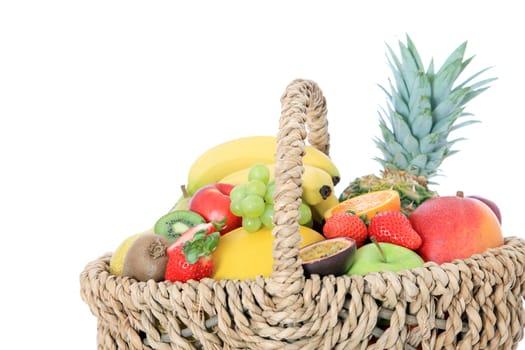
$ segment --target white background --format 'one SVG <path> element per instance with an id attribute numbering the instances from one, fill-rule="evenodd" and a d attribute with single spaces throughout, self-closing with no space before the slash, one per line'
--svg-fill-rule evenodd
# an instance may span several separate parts
<path id="1" fill-rule="evenodd" d="M 482 123 L 469 126 L 453 136 L 468 138 L 455 146 L 460 152 L 444 161 L 436 190 L 445 196 L 458 190 L 491 198 L 501 207 L 505 235 L 524 236 L 522 203 L 525 193 L 522 183 L 523 131 L 523 18 L 516 2 L 396 1 L 359 2 L 352 6 L 340 1 L 208 1 L 176 2 L 94 1 L 3 1 L 0 6 L 0 191 L 2 244 L 0 297 L 4 322 L 3 337 L 14 348 L 95 349 L 96 322 L 79 295 L 79 274 L 88 262 L 113 249 L 126 237 L 150 227 L 175 202 L 193 159 L 213 145 L 238 136 L 277 133 L 281 93 L 295 77 L 316 80 L 327 98 L 333 158 L 344 176 L 338 190 L 357 176 L 380 171 L 372 138 L 379 135 L 377 109 L 385 104 L 385 97 L 376 84 L 387 84 L 386 43 L 397 51 L 397 41 L 410 34 L 427 65 L 433 56 L 437 67 L 461 42 L 468 40 L 467 55 L 476 55 L 463 78 L 489 65 L 494 67 L 482 77 L 499 77 L 492 87 L 466 106 Z"/>

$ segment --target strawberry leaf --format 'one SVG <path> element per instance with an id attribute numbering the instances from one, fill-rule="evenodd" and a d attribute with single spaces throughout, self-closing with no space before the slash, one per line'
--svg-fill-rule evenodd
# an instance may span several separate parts
<path id="1" fill-rule="evenodd" d="M 185 242 L 182 248 L 183 253 L 187 262 L 193 264 L 197 262 L 201 257 L 205 257 L 210 256 L 213 251 L 216 247 L 219 241 L 220 233 L 218 232 L 214 232 L 208 235 L 206 230 L 198 230 L 194 235 L 193 239 L 190 242 L 189 240 Z"/>
<path id="2" fill-rule="evenodd" d="M 226 228 L 225 222 L 226 224 L 227 219 L 225 216 L 222 220 L 215 222 L 216 221 L 212 222 L 211 223 L 216 231 L 220 231 Z"/>
<path id="3" fill-rule="evenodd" d="M 184 247 L 183 247 L 183 252 L 188 263 L 193 264 L 197 262 L 200 256 L 200 254 L 197 249 L 192 248 L 194 247 L 189 247 L 188 249 L 184 249 L 184 248 L 188 248 L 187 247 L 186 243 Z"/>

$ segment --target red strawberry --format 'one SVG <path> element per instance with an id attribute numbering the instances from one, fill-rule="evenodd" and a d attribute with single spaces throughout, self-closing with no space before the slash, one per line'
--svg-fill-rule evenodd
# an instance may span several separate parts
<path id="1" fill-rule="evenodd" d="M 226 222 L 226 218 L 225 218 L 219 222 L 211 222 L 198 224 L 191 227 L 179 236 L 175 242 L 173 242 L 172 246 L 184 244 L 185 242 L 194 238 L 195 233 L 200 231 L 204 231 L 208 235 L 214 232 L 220 231 L 225 227 L 224 224 Z"/>
<path id="2" fill-rule="evenodd" d="M 168 256 L 168 260 L 165 273 L 165 280 L 185 282 L 192 279 L 199 280 L 212 275 L 214 266 L 213 260 L 210 255 L 216 247 L 219 241 L 220 233 L 216 232 L 209 233 L 205 228 L 192 233 L 194 233 L 191 238 L 189 233 L 185 236 L 184 234 L 176 241 L 168 247 L 166 251 Z"/>
<path id="3" fill-rule="evenodd" d="M 356 241 L 356 246 L 359 247 L 364 244 L 367 238 L 367 227 L 363 220 L 355 214 L 348 212 L 340 212 L 328 218 L 323 227 L 323 233 L 326 238 L 341 237 L 350 237 Z"/>
<path id="4" fill-rule="evenodd" d="M 386 242 L 400 245 L 413 250 L 417 249 L 422 245 L 422 240 L 418 233 L 413 228 L 408 218 L 400 211 L 392 210 L 378 213 L 372 218 L 368 228 L 368 234 L 370 238 L 374 238 L 379 242 Z"/>

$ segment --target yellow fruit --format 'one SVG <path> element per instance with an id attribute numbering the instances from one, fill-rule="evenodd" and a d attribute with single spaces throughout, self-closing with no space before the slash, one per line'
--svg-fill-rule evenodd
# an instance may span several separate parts
<path id="1" fill-rule="evenodd" d="M 329 196 L 334 195 L 334 186 L 332 178 L 325 170 L 315 166 L 304 164 L 303 167 L 304 171 L 302 177 L 303 181 L 302 188 L 303 191 L 302 198 L 309 206 L 317 205 L 324 201 Z M 248 174 L 252 166 L 233 172 L 218 181 L 218 182 L 236 185 L 248 182 Z M 266 164 L 270 172 L 270 180 L 274 179 L 275 169 L 275 163 Z"/>
<path id="2" fill-rule="evenodd" d="M 119 276 L 122 274 L 124 260 L 127 253 L 129 249 L 136 239 L 143 234 L 152 231 L 150 230 L 141 233 L 135 234 L 130 236 L 123 241 L 117 248 L 112 255 L 110 262 L 109 269 L 110 273 Z"/>
<path id="3" fill-rule="evenodd" d="M 400 210 L 401 205 L 399 193 L 394 190 L 381 190 L 379 191 L 370 192 L 354 197 L 350 198 L 341 202 L 325 212 L 324 217 L 326 219 L 335 214 L 346 211 L 352 211 L 358 216 L 366 215 L 367 220 L 371 220 L 376 213 L 391 210 Z"/>
<path id="4" fill-rule="evenodd" d="M 272 251 L 272 246 L 274 239 L 271 229 L 267 228 L 251 233 L 240 227 L 222 236 L 216 249 L 213 254 L 214 266 L 213 279 L 240 279 L 238 280 L 253 279 L 259 275 L 266 277 L 271 275 L 273 262 Z M 300 226 L 300 234 L 303 239 L 299 247 L 325 239 L 321 234 L 305 226 Z"/>
<path id="5" fill-rule="evenodd" d="M 329 196 L 323 201 L 318 204 L 311 207 L 312 211 L 312 214 L 314 222 L 321 223 L 323 222 L 325 214 L 326 213 L 331 209 L 337 205 L 339 204 L 339 200 L 337 196 L 333 193 Z"/>
<path id="6" fill-rule="evenodd" d="M 191 195 L 195 193 L 198 189 L 206 185 L 214 183 L 231 173 L 249 167 L 258 162 L 267 163 L 271 163 L 275 162 L 275 155 L 277 148 L 277 138 L 274 136 L 250 136 L 230 140 L 215 146 L 207 150 L 196 159 L 190 168 L 188 175 L 187 191 Z M 332 179 L 334 185 L 338 184 L 340 177 L 339 170 L 329 156 L 312 146 L 308 145 L 305 148 L 305 154 L 303 158 L 303 164 L 311 165 L 322 169 L 328 173 Z"/>

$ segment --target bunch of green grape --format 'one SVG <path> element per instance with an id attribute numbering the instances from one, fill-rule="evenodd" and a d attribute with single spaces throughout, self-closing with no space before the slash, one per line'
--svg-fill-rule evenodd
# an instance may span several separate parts
<path id="1" fill-rule="evenodd" d="M 270 180 L 270 171 L 267 165 L 262 163 L 256 163 L 249 169 L 248 176 L 248 182 L 236 185 L 230 193 L 230 210 L 234 215 L 242 217 L 242 225 L 245 230 L 249 232 L 255 232 L 264 227 L 273 228 L 274 205 L 273 196 L 275 189 L 275 180 Z M 310 225 L 312 221 L 312 212 L 310 206 L 303 201 L 299 208 L 299 225 Z"/>

